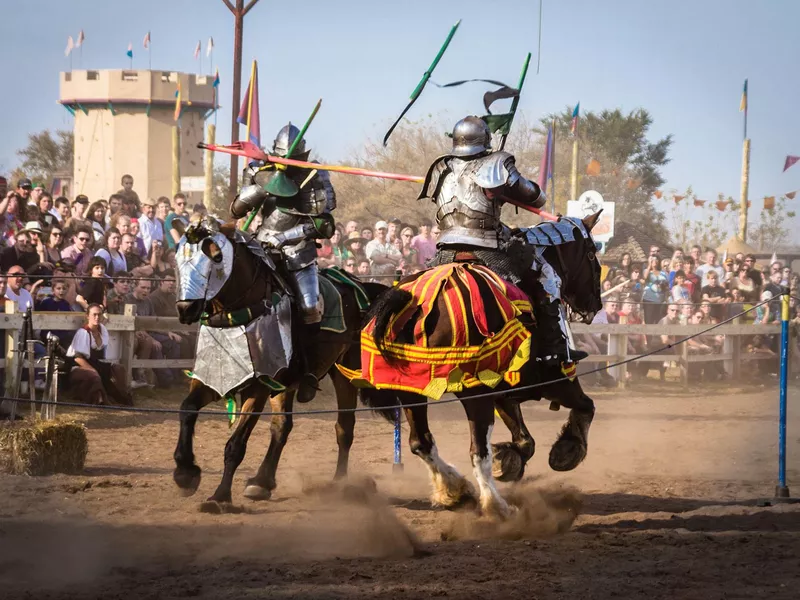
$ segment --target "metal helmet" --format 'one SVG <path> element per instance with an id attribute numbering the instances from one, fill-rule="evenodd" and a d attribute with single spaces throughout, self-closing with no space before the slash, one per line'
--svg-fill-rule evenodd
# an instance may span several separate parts
<path id="1" fill-rule="evenodd" d="M 452 136 L 453 140 L 453 146 L 451 154 L 456 156 L 465 157 L 472 156 L 491 151 L 491 133 L 487 124 L 480 118 L 476 116 L 468 116 L 457 122 L 454 127 Z"/>
<path id="2" fill-rule="evenodd" d="M 273 152 L 285 158 L 290 147 L 300 133 L 300 130 L 290 122 L 279 131 L 273 143 Z M 305 145 L 305 139 L 301 139 L 294 151 L 292 155 L 296 156 L 304 154 L 306 150 Z"/>

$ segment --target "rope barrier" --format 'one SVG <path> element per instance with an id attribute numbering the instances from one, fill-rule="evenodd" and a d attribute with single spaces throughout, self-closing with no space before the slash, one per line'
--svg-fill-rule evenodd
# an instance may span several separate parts
<path id="1" fill-rule="evenodd" d="M 70 402 L 34 401 L 28 398 L 19 398 L 0 396 L 0 400 L 5 400 L 27 404 L 36 403 L 47 405 L 54 404 L 61 407 L 134 413 L 171 414 L 200 414 L 229 417 L 234 416 L 305 416 L 376 411 L 374 407 L 359 407 L 340 409 L 318 409 L 297 412 L 293 411 L 275 412 L 271 411 L 251 412 L 238 411 L 232 412 L 213 410 L 194 410 L 163 408 L 151 408 L 108 405 L 100 405 Z M 584 372 L 580 376 L 591 375 L 634 362 L 638 360 L 673 348 L 716 329 L 757 308 L 772 301 L 763 301 L 746 310 L 696 333 L 654 350 Z M 536 389 L 570 380 L 568 376 L 510 389 L 487 392 L 463 398 L 452 398 L 436 401 L 432 404 L 428 401 L 403 405 L 402 408 L 413 408 L 425 406 L 448 404 L 468 399 L 470 400 L 496 397 L 512 393 L 516 395 L 520 392 Z M 388 409 L 397 408 L 391 405 Z"/>

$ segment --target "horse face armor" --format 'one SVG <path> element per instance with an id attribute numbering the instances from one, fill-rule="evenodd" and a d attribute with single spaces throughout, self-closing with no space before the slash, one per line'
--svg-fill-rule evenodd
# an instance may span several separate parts
<path id="1" fill-rule="evenodd" d="M 231 275 L 233 263 L 234 247 L 224 234 L 216 231 L 194 243 L 185 238 L 179 244 L 176 256 L 178 271 L 178 301 L 206 300 L 214 298 L 220 291 Z"/>

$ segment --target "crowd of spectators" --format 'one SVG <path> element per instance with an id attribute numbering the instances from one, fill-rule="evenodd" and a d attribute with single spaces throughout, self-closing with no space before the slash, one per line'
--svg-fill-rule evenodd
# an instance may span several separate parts
<path id="1" fill-rule="evenodd" d="M 800 277 L 790 267 L 777 260 L 761 265 L 754 255 L 741 253 L 718 260 L 717 251 L 695 245 L 686 253 L 678 247 L 670 257 L 662 257 L 659 246 L 651 246 L 646 264 L 634 264 L 629 253 L 622 254 L 619 263 L 609 267 L 602 283 L 604 307 L 595 317 L 594 323 L 627 324 L 714 325 L 738 315 L 738 324 L 764 324 L 779 323 L 781 316 L 781 296 L 789 291 L 795 297 Z M 676 340 L 671 336 L 629 335 L 627 354 L 635 355 L 666 346 Z M 722 353 L 724 337 L 710 333 L 687 341 L 689 355 Z M 765 336 L 755 331 L 744 339 L 747 352 L 776 356 L 778 351 L 777 336 Z M 726 377 L 720 361 L 690 365 L 690 379 L 718 380 Z M 662 378 L 670 360 L 663 363 L 644 363 L 628 365 L 628 376 L 634 379 L 646 375 L 651 368 L 657 368 Z M 591 353 L 605 353 L 607 342 L 601 335 L 579 336 L 579 346 Z M 797 300 L 790 296 L 790 318 L 800 322 Z M 774 364 L 765 363 L 765 369 L 774 372 Z M 611 384 L 609 375 L 600 378 Z"/>
<path id="2" fill-rule="evenodd" d="M 190 212 L 185 194 L 178 193 L 173 198 L 141 199 L 134 190 L 133 176 L 125 175 L 117 192 L 104 199 L 91 202 L 87 196 L 78 194 L 72 201 L 65 197 L 54 198 L 42 185 L 35 185 L 28 179 L 19 179 L 15 188 L 2 194 L 0 201 L 0 298 L 17 301 L 21 313 L 31 307 L 35 311 L 81 311 L 91 316 L 90 308 L 96 306 L 111 314 L 121 314 L 126 304 L 135 304 L 138 316 L 175 316 L 175 247 L 181 236 L 178 221 L 185 225 L 207 212 L 202 204 L 195 204 Z M 193 341 L 183 334 L 155 332 L 136 332 L 136 358 L 155 359 L 191 357 Z M 136 371 L 129 387 L 170 386 L 178 377 L 180 372 L 166 369 Z M 76 331 L 57 331 L 60 344 L 74 355 L 75 349 L 71 347 Z M 89 363 L 84 360 L 80 367 L 89 369 Z"/>

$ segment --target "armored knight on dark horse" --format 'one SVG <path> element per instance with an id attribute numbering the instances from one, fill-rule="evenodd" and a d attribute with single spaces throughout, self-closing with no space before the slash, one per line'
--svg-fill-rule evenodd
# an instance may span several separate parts
<path id="1" fill-rule="evenodd" d="M 469 116 L 456 123 L 452 133 L 453 145 L 451 152 L 436 159 L 428 171 L 418 199 L 428 198 L 437 204 L 436 220 L 441 231 L 433 264 L 439 265 L 457 262 L 469 262 L 483 264 L 508 281 L 520 287 L 532 299 L 538 360 L 548 365 L 576 362 L 587 357 L 586 352 L 569 348 L 569 332 L 565 312 L 561 302 L 561 280 L 544 256 L 511 232 L 500 220 L 501 208 L 506 199 L 536 208 L 544 206 L 547 198 L 538 185 L 522 176 L 516 168 L 514 155 L 502 151 L 492 152 L 490 129 L 484 120 L 475 116 Z"/>
<path id="2" fill-rule="evenodd" d="M 234 218 L 241 218 L 261 206 L 262 223 L 255 237 L 268 249 L 279 251 L 296 297 L 298 311 L 307 333 L 312 337 L 318 332 L 323 308 L 319 285 L 316 239 L 330 239 L 334 231 L 333 211 L 336 207 L 336 195 L 327 172 L 288 167 L 283 171 L 259 161 L 253 161 L 244 171 L 244 185 L 230 207 Z M 306 160 L 310 152 L 303 138 L 295 146 L 290 158 L 288 153 L 301 131 L 291 123 L 279 130 L 273 145 L 273 153 L 288 158 Z M 299 402 L 307 402 L 314 398 L 318 387 L 317 379 L 307 368 L 296 397 Z M 294 184 L 285 196 L 269 192 L 270 180 L 284 173 Z M 313 352 L 312 345 L 306 345 L 306 354 Z M 314 357 L 304 356 L 307 365 Z"/>

